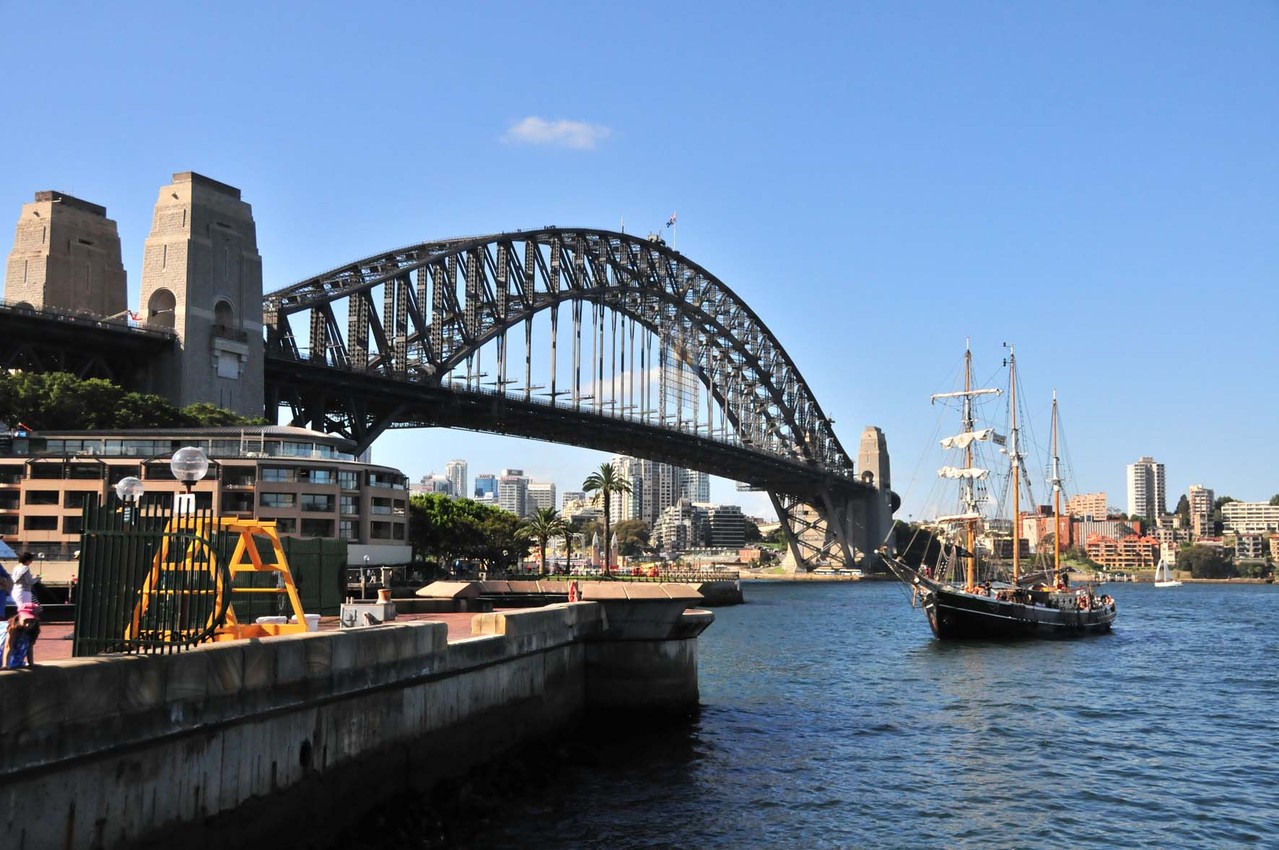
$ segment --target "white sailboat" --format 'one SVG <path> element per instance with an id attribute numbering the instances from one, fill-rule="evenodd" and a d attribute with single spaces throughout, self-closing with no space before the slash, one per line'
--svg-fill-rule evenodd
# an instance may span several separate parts
<path id="1" fill-rule="evenodd" d="M 1182 586 L 1182 582 L 1173 578 L 1171 568 L 1167 561 L 1161 558 L 1156 567 L 1154 581 L 1155 588 L 1169 588 Z"/>

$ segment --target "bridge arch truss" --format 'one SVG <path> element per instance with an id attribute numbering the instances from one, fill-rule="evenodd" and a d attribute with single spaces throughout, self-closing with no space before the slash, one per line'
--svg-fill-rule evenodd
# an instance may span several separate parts
<path id="1" fill-rule="evenodd" d="M 616 440 L 580 438 L 581 433 L 625 432 L 654 459 L 675 462 L 668 449 L 679 444 L 684 461 L 708 458 L 714 472 L 768 492 L 785 525 L 796 563 L 809 567 L 825 562 L 849 562 L 875 544 L 861 503 L 872 497 L 796 365 L 754 311 L 723 282 L 658 239 L 599 230 L 547 228 L 418 244 L 366 258 L 264 296 L 269 404 L 289 406 L 294 423 L 343 434 L 365 448 L 387 428 L 448 424 L 546 438 L 606 449 L 620 445 Z M 536 414 L 496 416 L 488 426 L 433 415 L 470 399 L 472 411 L 491 408 L 496 398 L 504 411 L 543 411 L 539 421 L 554 422 L 558 435 L 509 423 L 534 421 Z"/>

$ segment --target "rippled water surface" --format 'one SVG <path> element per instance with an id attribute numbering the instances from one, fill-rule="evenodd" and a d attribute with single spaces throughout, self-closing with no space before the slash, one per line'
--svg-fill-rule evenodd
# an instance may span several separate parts
<path id="1" fill-rule="evenodd" d="M 867 583 L 754 583 L 746 585 L 747 605 L 716 609 L 716 623 L 700 638 L 701 713 L 686 725 L 657 735 L 612 739 L 520 793 L 469 840 L 472 847 L 575 848 L 929 847 L 1214 848 L 1279 846 L 1279 644 L 1273 613 L 1279 604 L 1279 587 L 1248 585 L 1190 585 L 1167 591 L 1144 585 L 1108 585 L 1121 610 L 1114 634 L 1074 641 L 1006 644 L 937 642 L 899 584 Z"/>

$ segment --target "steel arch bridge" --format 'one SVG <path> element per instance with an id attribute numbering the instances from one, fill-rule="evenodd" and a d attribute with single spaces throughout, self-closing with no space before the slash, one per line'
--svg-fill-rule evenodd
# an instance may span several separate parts
<path id="1" fill-rule="evenodd" d="M 600 230 L 548 228 L 424 243 L 372 256 L 265 295 L 267 416 L 282 405 L 290 408 L 293 423 L 349 437 L 361 451 L 388 428 L 446 426 L 531 437 L 644 457 L 721 475 L 767 491 L 784 527 L 795 564 L 808 569 L 823 563 L 853 564 L 877 548 L 887 531 L 889 494 L 856 477 L 854 465 L 796 366 L 754 311 L 720 280 L 658 239 Z"/>

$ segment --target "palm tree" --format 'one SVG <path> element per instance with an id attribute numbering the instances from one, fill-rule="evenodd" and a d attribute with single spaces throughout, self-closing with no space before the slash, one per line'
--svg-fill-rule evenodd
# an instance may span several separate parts
<path id="1" fill-rule="evenodd" d="M 604 529 L 604 538 L 602 550 L 604 554 L 604 575 L 610 575 L 610 519 L 611 493 L 631 493 L 631 483 L 617 471 L 611 463 L 603 463 L 597 471 L 591 473 L 583 482 L 583 490 L 588 493 L 596 493 L 595 499 L 602 498 Z"/>
<path id="2" fill-rule="evenodd" d="M 546 574 L 546 552 L 549 539 L 564 534 L 566 529 L 565 519 L 561 518 L 557 509 L 550 507 L 543 507 L 536 510 L 535 514 L 525 519 L 522 523 L 522 527 L 526 534 L 538 541 L 540 552 L 540 570 L 542 574 Z"/>

